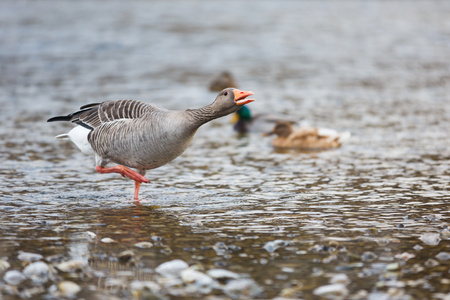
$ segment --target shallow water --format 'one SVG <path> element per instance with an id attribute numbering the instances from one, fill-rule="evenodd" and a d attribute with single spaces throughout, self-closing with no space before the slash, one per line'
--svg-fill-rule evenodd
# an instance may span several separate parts
<path id="1" fill-rule="evenodd" d="M 8 1 L 0 2 L 0 104 L 1 194 L 0 209 L 0 255 L 10 266 L 0 270 L 0 294 L 3 299 L 57 297 L 52 286 L 69 279 L 83 288 L 77 296 L 85 299 L 182 298 L 275 298 L 313 299 L 335 274 L 348 276 L 335 294 L 324 295 L 333 299 L 445 299 L 449 298 L 449 254 L 450 108 L 450 5 L 446 2 L 369 2 L 290 2 L 260 1 L 239 2 L 169 1 L 134 2 Z M 69 142 L 56 141 L 53 137 L 70 129 L 70 124 L 44 122 L 51 116 L 70 113 L 82 105 L 103 100 L 127 98 L 143 100 L 175 110 L 207 105 L 216 96 L 206 89 L 211 78 L 222 70 L 232 71 L 242 89 L 255 91 L 256 102 L 249 105 L 253 112 L 287 113 L 313 125 L 351 132 L 352 136 L 340 149 L 318 152 L 282 151 L 270 147 L 270 139 L 254 134 L 239 136 L 232 131 L 228 116 L 201 127 L 190 149 L 172 163 L 147 173 L 151 183 L 141 187 L 141 203 L 132 202 L 133 184 L 117 175 L 95 174 L 93 159 L 80 154 Z M 216 287 L 206 291 L 178 278 L 169 279 L 155 271 L 157 265 L 179 258 L 204 273 L 220 267 L 240 275 L 238 281 L 253 280 L 249 288 Z M 20 250 L 41 255 L 52 268 L 65 261 L 80 260 L 87 266 L 73 272 L 52 271 L 45 283 L 38 284 L 30 278 L 16 286 L 6 283 L 6 271 L 23 270 L 28 263 L 19 259 Z M 135 282 L 154 282 L 160 290 L 149 292 L 136 287 Z M 120 253 L 132 249 L 134 256 L 124 262 Z M 137 242 L 152 242 L 152 248 L 136 248 Z"/>

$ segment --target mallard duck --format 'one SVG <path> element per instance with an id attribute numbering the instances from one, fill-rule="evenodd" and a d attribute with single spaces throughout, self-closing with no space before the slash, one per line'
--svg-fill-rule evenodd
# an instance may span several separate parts
<path id="1" fill-rule="evenodd" d="M 230 88 L 220 91 L 213 103 L 198 109 L 190 109 L 183 111 L 174 111 L 161 108 L 144 102 L 133 100 L 123 100 L 109 101 L 82 106 L 80 110 L 65 116 L 59 116 L 51 118 L 47 122 L 60 121 L 69 121 L 78 125 L 66 134 L 59 135 L 55 138 L 61 139 L 68 138 L 84 153 L 95 156 L 96 166 L 96 171 L 100 173 L 118 173 L 135 181 L 134 199 L 137 200 L 141 183 L 149 183 L 148 179 L 144 177 L 147 170 L 154 169 L 164 165 L 182 154 L 191 143 L 195 133 L 200 126 L 214 119 L 233 113 L 245 104 L 255 101 L 246 97 L 255 94 L 252 92 Z M 119 165 L 111 167 L 105 167 L 110 161 Z"/>
<path id="2" fill-rule="evenodd" d="M 265 134 L 265 137 L 276 133 L 277 137 L 272 141 L 272 145 L 277 148 L 294 149 L 310 149 L 308 150 L 318 149 L 337 148 L 341 146 L 343 140 L 347 139 L 351 133 L 339 133 L 335 130 L 311 127 L 300 127 L 294 129 L 291 123 L 287 122 L 279 122 L 274 126 L 273 130 Z"/>

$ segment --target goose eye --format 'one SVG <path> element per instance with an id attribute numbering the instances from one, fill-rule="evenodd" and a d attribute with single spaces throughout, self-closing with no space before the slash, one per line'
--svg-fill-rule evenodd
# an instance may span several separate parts
<path id="1" fill-rule="evenodd" d="M 226 90 L 223 95 L 226 96 L 228 95 L 228 92 Z"/>

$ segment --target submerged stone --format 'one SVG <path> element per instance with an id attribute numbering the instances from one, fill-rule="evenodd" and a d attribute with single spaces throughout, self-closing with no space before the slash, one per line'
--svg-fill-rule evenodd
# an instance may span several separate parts
<path id="1" fill-rule="evenodd" d="M 142 248 L 150 248 L 154 245 L 152 243 L 148 242 L 141 242 L 134 244 L 135 247 Z"/>
<path id="2" fill-rule="evenodd" d="M 6 283 L 13 285 L 18 285 L 23 282 L 26 278 L 24 274 L 17 270 L 13 270 L 6 272 L 3 278 Z"/>
<path id="3" fill-rule="evenodd" d="M 426 234 L 422 234 L 419 239 L 424 243 L 427 245 L 438 245 L 441 240 L 440 235 L 436 233 L 424 233 Z"/>
<path id="4" fill-rule="evenodd" d="M 184 261 L 179 259 L 176 259 L 171 261 L 163 263 L 156 268 L 156 272 L 157 272 L 163 276 L 168 277 L 179 277 L 181 272 L 189 267 L 189 265 L 185 262 Z"/>
<path id="5" fill-rule="evenodd" d="M 43 256 L 39 254 L 27 252 L 19 251 L 18 259 L 22 261 L 31 262 L 33 262 L 38 261 L 43 259 Z"/>
<path id="6" fill-rule="evenodd" d="M 324 297 L 328 299 L 345 299 L 348 294 L 348 290 L 344 284 L 337 283 L 335 284 L 326 285 L 316 288 L 313 292 L 313 294 L 319 296 Z"/>
<path id="7" fill-rule="evenodd" d="M 30 279 L 34 282 L 40 284 L 47 282 L 51 274 L 51 271 L 49 267 L 46 263 L 40 261 L 29 264 L 23 271 L 23 272 L 26 277 Z"/>

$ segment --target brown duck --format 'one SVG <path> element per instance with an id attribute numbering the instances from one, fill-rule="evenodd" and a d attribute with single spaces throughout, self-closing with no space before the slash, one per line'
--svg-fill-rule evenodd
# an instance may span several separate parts
<path id="1" fill-rule="evenodd" d="M 291 123 L 282 121 L 276 124 L 272 131 L 264 134 L 266 136 L 274 134 L 278 136 L 272 141 L 272 145 L 277 148 L 294 149 L 317 150 L 331 148 L 337 148 L 341 146 L 343 140 L 349 137 L 349 133 L 345 133 L 341 134 L 331 129 L 324 129 L 312 127 L 300 127 L 294 129 Z"/>

